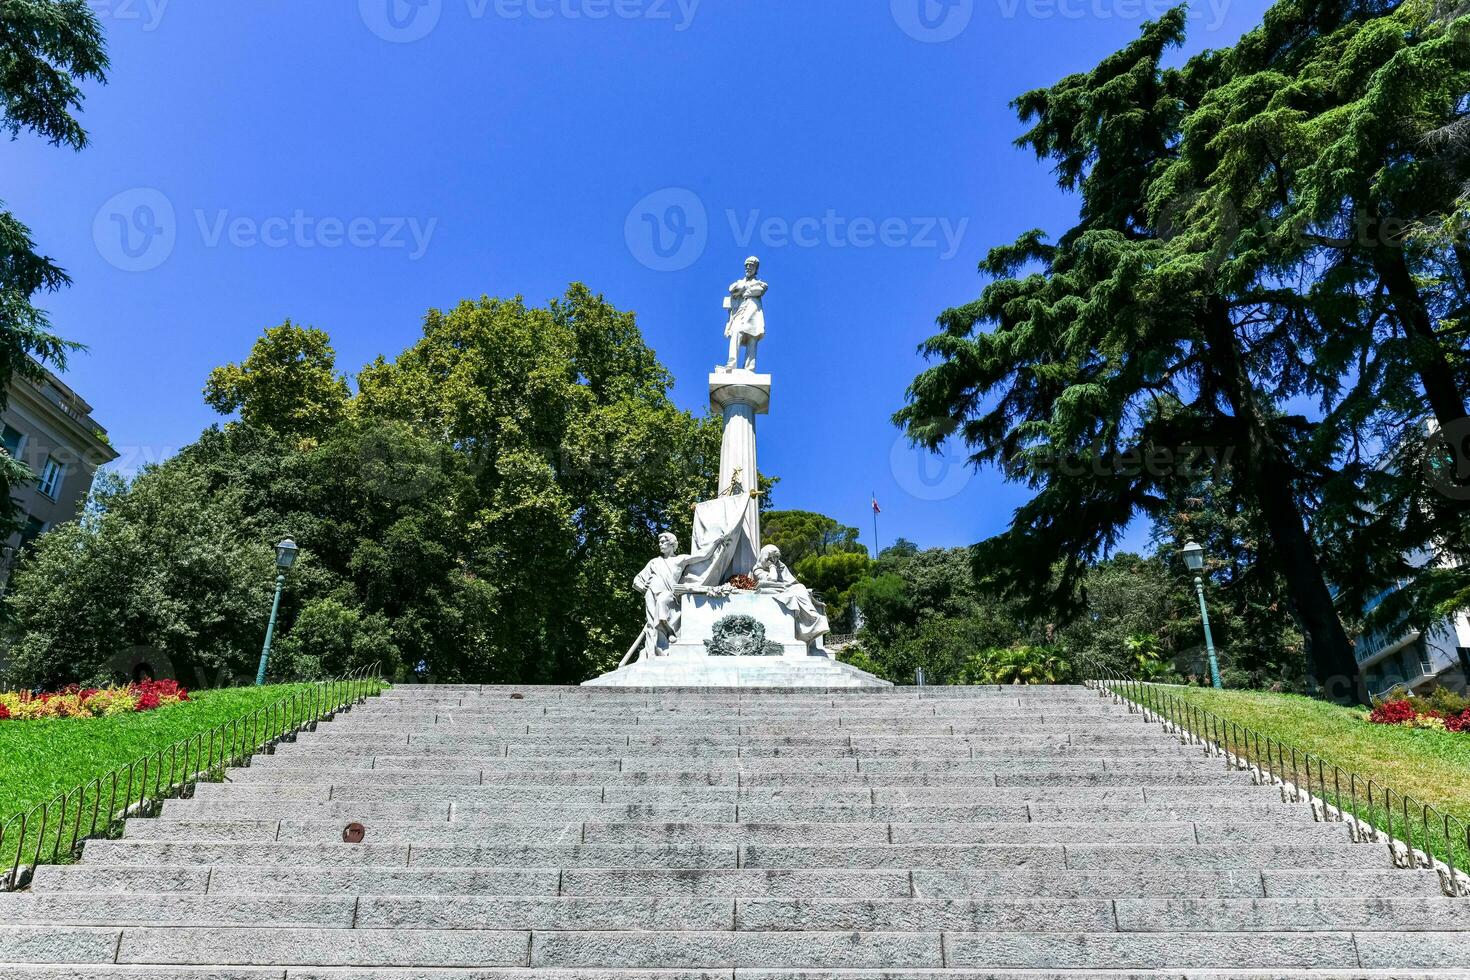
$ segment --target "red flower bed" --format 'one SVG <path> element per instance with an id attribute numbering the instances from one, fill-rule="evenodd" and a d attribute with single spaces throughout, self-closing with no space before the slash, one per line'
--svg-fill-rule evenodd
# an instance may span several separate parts
<path id="1" fill-rule="evenodd" d="M 1413 705 L 1406 699 L 1397 699 L 1383 702 L 1374 708 L 1369 717 L 1370 722 L 1380 724 L 1403 724 L 1413 721 L 1418 713 Z"/>
<path id="2" fill-rule="evenodd" d="M 172 680 L 144 682 L 109 688 L 83 688 L 79 685 L 71 685 L 58 692 L 48 692 L 32 696 L 28 693 L 10 692 L 0 693 L 0 719 L 28 720 L 97 717 L 147 711 L 189 700 L 187 691 Z"/>
<path id="3" fill-rule="evenodd" d="M 1435 707 L 1420 700 L 1400 697 L 1378 703 L 1369 715 L 1369 721 L 1373 723 L 1460 733 L 1470 733 L 1470 708 L 1451 708 Z M 1452 698 L 1450 704 L 1463 703 L 1462 699 Z"/>

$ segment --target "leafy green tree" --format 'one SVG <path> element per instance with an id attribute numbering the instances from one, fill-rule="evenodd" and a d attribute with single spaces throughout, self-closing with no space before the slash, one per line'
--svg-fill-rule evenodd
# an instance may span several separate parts
<path id="1" fill-rule="evenodd" d="M 1146 636 L 1169 656 L 1181 651 L 1180 635 L 1188 636 L 1188 620 L 1181 620 L 1178 597 L 1183 591 L 1177 576 L 1172 576 L 1162 560 L 1124 552 L 1094 564 L 1085 571 L 1081 586 L 1082 600 L 1072 616 L 1060 623 L 1054 633 L 1056 643 L 1081 660 L 1125 670 L 1131 665 L 1126 646 L 1131 637 Z"/>
<path id="2" fill-rule="evenodd" d="M 852 590 L 853 601 L 862 612 L 863 624 L 859 637 L 865 656 L 880 666 L 882 676 L 911 683 L 916 669 L 923 668 L 930 684 L 958 683 L 962 666 L 974 652 L 989 647 L 1007 647 L 1031 639 L 1036 631 L 1031 623 L 1017 615 L 1013 605 L 982 591 L 973 577 L 968 549 L 931 549 L 909 553 L 890 549 L 871 567 L 872 574 L 856 582 Z"/>
<path id="3" fill-rule="evenodd" d="M 439 435 L 469 459 L 473 475 L 454 504 L 457 547 L 479 601 L 494 609 L 494 615 L 469 617 L 477 631 L 476 655 L 505 665 L 504 673 L 481 671 L 463 676 L 551 683 L 575 682 L 617 663 L 637 626 L 638 599 L 631 580 L 657 548 L 656 533 L 671 528 L 687 543 L 694 503 L 715 494 L 720 422 L 678 411 L 667 397 L 673 380 L 641 338 L 634 319 L 578 283 L 547 309 L 530 309 L 519 299 L 484 299 L 427 315 L 422 339 L 391 364 L 381 359 L 361 372 L 355 410 L 364 421 L 398 421 Z M 428 661 L 427 669 L 438 677 L 462 676 L 460 652 Z"/>
<path id="4" fill-rule="evenodd" d="M 131 652 L 144 647 L 155 672 L 173 674 L 191 686 L 228 684 L 232 677 L 245 676 L 258 653 L 269 605 L 274 561 L 266 541 L 249 541 L 238 532 L 243 519 L 237 495 L 208 493 L 206 476 L 188 465 L 165 465 L 144 471 L 129 485 L 105 475 L 94 492 L 94 507 L 81 521 L 64 523 L 43 537 L 17 567 L 6 599 L 18 638 L 10 647 L 10 684 L 52 687 L 74 681 L 97 682 L 121 679 Z"/>
<path id="5" fill-rule="evenodd" d="M 366 614 L 356 605 L 333 598 L 327 597 L 312 600 L 301 608 L 290 630 L 272 654 L 286 662 L 284 669 L 278 668 L 285 676 L 306 677 L 342 677 L 355 670 L 375 665 L 385 676 L 396 676 L 401 669 L 400 655 L 388 617 L 381 612 Z"/>
<path id="6" fill-rule="evenodd" d="M 855 585 L 867 575 L 870 562 L 864 552 L 838 552 L 814 554 L 804 558 L 794 571 L 798 579 L 821 596 L 826 604 L 830 621 L 835 631 L 843 633 L 851 631 L 852 592 Z"/>
<path id="7" fill-rule="evenodd" d="M 515 300 L 484 300 L 428 315 L 424 338 L 391 363 L 381 359 L 363 372 L 359 393 L 330 425 L 315 409 L 269 418 L 262 412 L 202 434 L 196 443 L 126 484 L 105 480 L 85 521 L 44 536 L 17 570 L 6 602 L 15 623 L 13 680 L 48 684 L 115 672 L 120 656 L 142 644 L 158 650 L 190 684 L 254 674 L 274 580 L 272 544 L 291 535 L 303 549 L 286 588 L 271 677 L 331 675 L 375 660 L 413 677 L 488 682 L 577 682 L 614 664 L 641 623 L 641 603 L 631 579 L 657 548 L 656 533 L 668 527 L 687 537 L 693 502 L 713 495 L 720 437 L 718 420 L 680 413 L 667 398 L 670 377 L 643 343 L 633 319 L 578 285 L 564 299 L 538 310 Z M 258 341 L 254 364 L 278 365 L 269 355 L 310 338 L 320 391 L 337 391 L 326 339 L 279 329 Z M 264 369 L 245 372 L 252 383 L 277 376 Z"/>
<path id="8" fill-rule="evenodd" d="M 286 434 L 320 437 L 345 416 L 351 395 L 345 378 L 336 371 L 335 354 L 325 331 L 297 326 L 288 320 L 280 326 L 266 329 L 244 362 L 217 367 L 209 374 L 204 391 L 205 402 L 223 415 L 239 411 L 242 422 Z"/>
<path id="9" fill-rule="evenodd" d="M 786 564 L 794 569 L 809 556 L 823 556 L 835 553 L 867 555 L 866 547 L 858 543 L 859 531 L 855 528 L 843 525 L 834 519 L 819 513 L 797 510 L 772 510 L 762 515 L 762 532 L 763 544 L 772 544 L 778 547 Z"/>
<path id="10" fill-rule="evenodd" d="M 87 0 L 17 0 L 0 4 L 0 127 L 15 138 L 23 131 L 32 131 L 52 144 L 79 150 L 87 145 L 87 134 L 76 117 L 83 100 L 81 81 L 104 81 L 108 64 L 100 24 Z M 13 375 L 41 378 L 45 363 L 64 369 L 67 353 L 78 347 L 53 333 L 47 314 L 33 303 L 37 294 L 55 292 L 71 282 L 67 274 L 53 259 L 37 254 L 30 229 L 0 201 L 0 409 L 5 408 Z M 23 464 L 0 452 L 0 537 L 7 536 L 16 528 L 16 513 L 9 488 L 34 476 Z"/>
<path id="11" fill-rule="evenodd" d="M 925 348 L 939 362 L 916 380 L 898 420 L 918 443 L 934 448 L 958 431 L 981 463 L 992 463 L 1037 490 L 1006 532 L 976 548 L 976 566 L 994 587 L 1036 611 L 1074 608 L 1088 564 L 1108 553 L 1135 516 L 1157 519 L 1171 493 L 1197 475 L 1140 464 L 1189 447 L 1231 448 L 1231 489 L 1258 517 L 1271 542 L 1270 556 L 1319 677 L 1336 684 L 1335 696 L 1362 700 L 1366 694 L 1326 573 L 1321 527 L 1336 524 L 1348 537 L 1373 523 L 1371 502 L 1358 498 L 1373 466 L 1358 459 L 1373 412 L 1342 400 L 1343 366 L 1364 306 L 1356 295 L 1323 278 L 1302 246 L 1291 200 L 1311 185 L 1296 166 L 1303 139 L 1285 140 L 1278 120 L 1263 122 L 1262 112 L 1279 109 L 1281 120 L 1334 102 L 1342 90 L 1316 84 L 1303 66 L 1326 66 L 1322 36 L 1378 15 L 1377 11 L 1281 3 L 1235 49 L 1198 55 L 1180 68 L 1165 68 L 1165 54 L 1183 39 L 1183 8 L 1145 26 L 1140 38 L 1085 72 L 1019 97 L 1016 109 L 1033 126 L 1019 141 L 1053 164 L 1061 185 L 1082 197 L 1078 222 L 1052 245 L 1036 230 L 990 252 L 981 269 L 994 277 L 977 301 L 941 315 L 941 332 Z M 1314 397 L 1329 407 L 1321 422 L 1287 412 L 1288 400 Z M 1249 185 L 1234 164 L 1253 155 L 1270 162 Z M 1392 48 L 1389 27 L 1373 36 Z M 1331 84 L 1358 85 L 1351 72 Z"/>

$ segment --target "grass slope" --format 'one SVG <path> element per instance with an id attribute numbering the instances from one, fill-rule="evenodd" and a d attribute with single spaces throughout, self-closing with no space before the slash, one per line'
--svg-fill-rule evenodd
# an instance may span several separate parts
<path id="1" fill-rule="evenodd" d="M 103 718 L 20 721 L 0 721 L 0 822 L 129 762 L 252 711 L 314 687 L 310 684 L 285 684 L 191 692 L 189 702 L 150 711 Z"/>
<path id="2" fill-rule="evenodd" d="M 1157 694 L 1169 694 L 1221 717 L 1321 757 L 1325 762 L 1369 778 L 1470 824 L 1470 735 L 1367 723 L 1365 709 L 1342 707 L 1299 695 L 1187 687 L 1161 686 L 1150 689 Z M 1470 860 L 1470 848 L 1457 827 L 1454 837 L 1454 861 L 1462 871 Z M 1443 860 L 1441 833 L 1437 828 L 1430 837 L 1431 849 Z M 1364 808 L 1359 811 L 1381 829 L 1384 825 L 1382 810 L 1370 813 Z M 1399 811 L 1396 803 L 1395 836 L 1400 836 Z M 1423 847 L 1418 826 L 1414 829 L 1416 846 Z"/>

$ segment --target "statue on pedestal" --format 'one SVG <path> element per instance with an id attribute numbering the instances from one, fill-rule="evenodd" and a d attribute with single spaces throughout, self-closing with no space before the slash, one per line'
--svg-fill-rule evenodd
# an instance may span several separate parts
<path id="1" fill-rule="evenodd" d="M 660 555 L 650 560 L 634 579 L 633 586 L 645 596 L 645 627 L 618 666 L 626 665 L 641 648 L 641 657 L 656 657 L 663 640 L 678 637 L 681 617 L 680 600 L 684 594 L 729 595 L 729 586 L 719 585 L 711 586 L 699 584 L 691 566 L 698 568 L 717 560 L 729 544 L 726 539 L 715 540 L 706 555 L 678 554 L 678 538 L 669 531 L 658 536 Z"/>
<path id="2" fill-rule="evenodd" d="M 798 639 L 811 645 L 831 631 L 823 605 L 817 601 L 808 588 L 800 583 L 782 560 L 779 549 L 772 544 L 761 548 L 759 560 L 753 572 L 757 585 L 757 594 L 768 594 L 795 619 L 795 633 Z"/>
<path id="3" fill-rule="evenodd" d="M 756 278 L 760 265 L 759 258 L 752 256 L 745 261 L 746 276 L 731 285 L 725 305 L 729 312 L 725 332 L 730 341 L 729 356 L 724 370 L 733 371 L 737 369 L 742 347 L 745 354 L 743 369 L 752 372 L 756 371 L 756 356 L 758 343 L 765 333 L 763 299 L 769 284 Z"/>

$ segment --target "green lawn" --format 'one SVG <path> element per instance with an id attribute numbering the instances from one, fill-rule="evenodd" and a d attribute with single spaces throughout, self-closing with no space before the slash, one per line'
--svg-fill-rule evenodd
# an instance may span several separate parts
<path id="1" fill-rule="evenodd" d="M 15 816 L 142 757 L 168 748 L 173 744 L 280 702 L 298 693 L 303 711 L 316 684 L 285 684 L 191 692 L 189 701 L 146 712 L 99 718 L 22 721 L 0 720 L 0 826 L 7 825 Z M 0 851 L 0 876 L 4 875 L 15 855 L 17 825 L 11 823 Z M 241 743 L 270 735 L 262 714 L 260 723 L 244 728 Z M 94 791 L 83 796 L 83 821 L 90 821 Z M 284 712 L 269 715 L 278 728 L 288 727 Z M 110 783 L 99 796 L 104 809 L 111 798 Z M 189 769 L 203 769 L 194 751 Z M 38 828 L 32 823 L 25 836 L 32 840 Z M 163 776 L 167 778 L 170 758 L 165 755 Z M 152 785 L 158 769 L 155 764 L 147 782 Z M 184 765 L 180 758 L 177 769 L 182 777 Z"/>
<path id="2" fill-rule="evenodd" d="M 1365 709 L 1343 707 L 1297 695 L 1187 687 L 1159 686 L 1150 690 L 1170 694 L 1219 716 L 1321 757 L 1326 762 L 1373 779 L 1470 824 L 1470 734 L 1441 732 L 1367 723 Z M 1457 866 L 1464 868 L 1466 841 L 1456 840 Z M 1381 812 L 1373 822 L 1383 827 Z"/>

